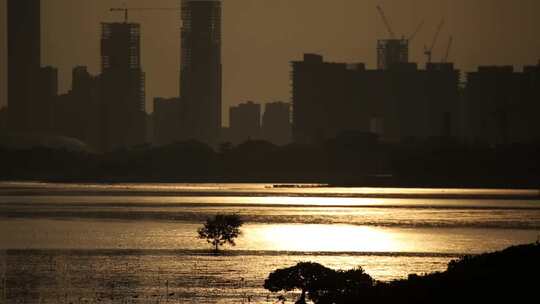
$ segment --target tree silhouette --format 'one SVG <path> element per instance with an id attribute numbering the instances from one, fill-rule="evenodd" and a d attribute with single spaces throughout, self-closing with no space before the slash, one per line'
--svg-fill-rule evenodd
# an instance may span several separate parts
<path id="1" fill-rule="evenodd" d="M 332 270 L 317 263 L 306 262 L 302 262 L 292 267 L 277 270 L 271 273 L 264 283 L 264 288 L 272 292 L 287 291 L 291 291 L 297 289 L 301 290 L 302 293 L 296 303 L 301 304 L 305 304 L 306 294 L 308 291 L 313 290 L 316 285 L 318 285 L 319 281 L 325 281 L 331 274 Z"/>
<path id="2" fill-rule="evenodd" d="M 219 214 L 212 218 L 208 218 L 204 226 L 198 229 L 198 234 L 200 239 L 206 239 L 208 243 L 212 244 L 215 252 L 219 252 L 219 247 L 228 243 L 232 246 L 235 246 L 235 240 L 241 233 L 240 228 L 243 224 L 242 220 L 237 214 L 229 215 Z"/>
<path id="3" fill-rule="evenodd" d="M 315 303 L 319 304 L 328 303 L 332 303 L 339 299 L 350 296 L 351 294 L 358 295 L 362 292 L 373 286 L 373 279 L 360 268 L 344 271 L 336 271 L 325 267 L 317 263 L 306 262 L 302 262 L 292 267 L 277 270 L 271 273 L 264 283 L 264 288 L 272 292 L 287 291 L 291 291 L 297 289 L 301 291 L 301 295 L 296 302 L 298 304 L 306 304 L 306 296 Z"/>

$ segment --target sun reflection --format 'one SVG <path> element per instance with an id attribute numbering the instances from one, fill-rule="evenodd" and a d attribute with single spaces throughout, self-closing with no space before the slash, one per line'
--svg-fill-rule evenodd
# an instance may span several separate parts
<path id="1" fill-rule="evenodd" d="M 260 250 L 295 251 L 310 252 L 392 252 L 399 251 L 400 247 L 399 241 L 394 238 L 392 234 L 381 229 L 348 225 L 309 225 L 286 224 L 282 225 L 258 225 L 250 228 L 244 236 L 247 242 L 254 242 Z"/>
<path id="2" fill-rule="evenodd" d="M 356 198 L 334 197 L 281 197 L 257 197 L 256 200 L 257 203 L 263 205 L 287 205 L 310 206 L 353 206 L 370 205 L 374 204 L 374 200 L 367 198 Z"/>

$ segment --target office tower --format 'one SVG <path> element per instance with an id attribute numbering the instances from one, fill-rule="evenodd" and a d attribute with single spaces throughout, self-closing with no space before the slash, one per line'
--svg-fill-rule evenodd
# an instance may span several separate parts
<path id="1" fill-rule="evenodd" d="M 387 69 L 367 70 L 363 64 L 326 63 L 320 55 L 306 54 L 303 61 L 293 62 L 293 133 L 295 142 L 304 143 L 322 142 L 346 134 L 372 133 L 379 136 L 383 141 L 396 142 L 412 139 L 445 138 L 456 137 L 458 133 L 459 109 L 459 71 L 455 70 L 452 63 L 430 63 L 426 70 L 420 70 L 415 63 L 395 63 Z"/>
<path id="2" fill-rule="evenodd" d="M 35 123 L 36 119 L 40 114 L 36 109 L 36 104 L 40 102 L 40 97 L 36 92 L 36 84 L 39 80 L 40 76 L 41 37 L 40 0 L 8 0 L 7 4 L 8 34 L 8 102 L 10 117 L 10 130 L 16 133 L 36 133 L 41 132 L 40 127 Z"/>
<path id="3" fill-rule="evenodd" d="M 153 126 L 153 132 L 154 144 L 160 146 L 170 144 L 180 140 L 178 132 L 180 128 L 178 116 L 179 117 L 181 109 L 181 100 L 178 98 L 158 98 L 160 97 L 154 99 Z"/>
<path id="4" fill-rule="evenodd" d="M 515 129 L 513 134 L 514 142 L 540 142 L 540 119 L 538 119 L 538 113 L 540 113 L 540 61 L 535 65 L 529 65 L 524 67 L 520 82 L 522 91 L 520 95 L 521 99 L 518 106 L 518 116 L 525 118 L 517 121 L 518 125 Z"/>
<path id="5" fill-rule="evenodd" d="M 100 122 L 101 99 L 99 77 L 91 75 L 88 71 L 86 66 L 76 66 L 72 72 L 72 89 L 66 94 L 61 95 L 56 98 L 54 113 L 54 130 L 56 134 L 76 138 L 84 142 L 94 149 L 98 149 L 101 143 Z"/>
<path id="6" fill-rule="evenodd" d="M 35 133 L 46 134 L 50 134 L 53 132 L 54 106 L 58 93 L 58 69 L 48 66 L 40 68 L 36 80 L 33 86 L 34 88 L 34 97 L 32 105 L 33 121 L 31 122 L 31 126 L 35 131 Z"/>
<path id="7" fill-rule="evenodd" d="M 468 73 L 466 91 L 467 136 L 469 140 L 478 143 L 493 145 L 533 142 L 540 140 L 540 121 L 537 117 L 540 109 L 539 99 L 540 95 L 538 88 L 540 87 L 540 66 L 525 66 L 522 72 L 515 71 L 512 66 L 480 66 L 477 71 Z"/>
<path id="8" fill-rule="evenodd" d="M 6 107 L 0 107 L 0 135 L 3 133 L 7 133 L 8 131 L 8 108 Z"/>
<path id="9" fill-rule="evenodd" d="M 346 122 L 348 117 L 354 112 L 342 106 L 342 103 L 346 103 L 349 99 L 347 95 L 347 65 L 340 63 L 332 63 L 324 62 L 322 56 L 314 54 L 304 54 L 304 61 L 296 61 L 292 63 L 292 68 L 293 132 L 295 142 L 302 143 L 310 143 L 323 141 L 329 138 L 334 138 L 342 129 L 341 124 Z"/>
<path id="10" fill-rule="evenodd" d="M 460 88 L 460 71 L 455 68 L 453 63 L 428 63 L 426 66 L 425 90 L 427 97 L 426 113 L 427 125 L 426 129 L 428 137 L 457 138 L 461 136 L 463 131 L 462 128 L 464 122 L 461 108 L 459 92 Z"/>
<path id="11" fill-rule="evenodd" d="M 182 0 L 181 5 L 182 10 L 181 49 L 181 63 L 180 94 L 185 106 L 180 118 L 182 125 L 181 131 L 183 139 L 196 139 L 212 145 L 218 144 L 221 127 L 222 103 L 222 94 L 221 90 L 222 82 L 221 47 L 221 0 Z"/>
<path id="12" fill-rule="evenodd" d="M 261 105 L 250 101 L 230 108 L 230 128 L 229 130 L 232 142 L 236 144 L 244 142 L 248 140 L 260 139 L 261 113 Z"/>
<path id="13" fill-rule="evenodd" d="M 0 0 L 0 108 L 7 106 L 8 101 L 7 100 L 7 1 L 3 0 Z"/>
<path id="14" fill-rule="evenodd" d="M 265 104 L 265 109 L 262 121 L 262 138 L 265 140 L 277 145 L 283 145 L 289 143 L 291 140 L 291 124 L 290 120 L 291 114 L 291 107 L 289 103 L 279 102 L 273 102 Z"/>
<path id="15" fill-rule="evenodd" d="M 78 138 L 95 149 L 100 145 L 100 119 L 101 95 L 100 78 L 89 73 L 86 66 L 78 66 L 73 69 L 72 74 L 72 88 L 70 92 L 74 103 L 76 116 L 79 120 L 79 133 Z"/>
<path id="16" fill-rule="evenodd" d="M 102 136 L 101 149 L 106 151 L 124 147 L 128 147 L 146 143 L 145 83 L 145 76 L 141 68 L 140 47 L 140 25 L 133 23 L 103 23 L 101 41 L 101 63 L 102 67 L 101 82 L 101 130 Z"/>

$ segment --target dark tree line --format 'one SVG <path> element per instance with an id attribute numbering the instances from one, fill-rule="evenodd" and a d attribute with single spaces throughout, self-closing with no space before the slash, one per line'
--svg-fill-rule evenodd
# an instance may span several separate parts
<path id="1" fill-rule="evenodd" d="M 187 181 L 237 182 L 319 182 L 337 185 L 450 187 L 536 187 L 540 186 L 540 144 L 491 147 L 460 144 L 447 141 L 430 141 L 395 144 L 383 144 L 364 139 L 341 137 L 324 143 L 313 145 L 292 144 L 285 146 L 276 146 L 264 141 L 249 141 L 237 146 L 223 144 L 216 150 L 196 141 L 183 142 L 161 147 L 143 146 L 100 154 L 73 150 L 45 148 L 18 150 L 0 149 L 0 180 L 30 179 L 37 180 L 129 182 L 134 181 L 175 182 Z"/>

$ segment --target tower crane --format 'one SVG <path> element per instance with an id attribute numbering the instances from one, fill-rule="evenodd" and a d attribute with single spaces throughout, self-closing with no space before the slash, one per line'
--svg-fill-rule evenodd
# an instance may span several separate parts
<path id="1" fill-rule="evenodd" d="M 427 62 L 430 63 L 431 63 L 433 50 L 435 46 L 440 33 L 443 27 L 445 22 L 443 18 L 440 23 L 437 29 L 431 45 L 429 49 L 425 46 L 424 47 L 424 53 L 427 57 Z"/>
<path id="2" fill-rule="evenodd" d="M 381 6 L 377 5 L 377 9 L 386 27 L 388 32 L 389 32 L 391 40 L 396 38 L 396 36 L 384 12 L 384 11 Z"/>
<path id="3" fill-rule="evenodd" d="M 449 56 L 450 52 L 453 42 L 453 36 L 450 36 L 447 47 L 445 55 L 443 58 L 442 62 L 445 63 L 448 61 Z"/>
<path id="4" fill-rule="evenodd" d="M 423 27 L 425 23 L 425 21 L 422 21 L 417 27 L 415 30 L 408 38 L 409 41 L 412 41 L 420 31 Z"/>
<path id="5" fill-rule="evenodd" d="M 129 15 L 129 11 L 152 11 L 150 10 L 159 11 L 177 11 L 181 9 L 172 7 L 169 8 L 165 7 L 140 7 L 138 8 L 110 8 L 110 12 L 123 12 L 124 14 L 124 22 L 127 23 Z"/>
<path id="6" fill-rule="evenodd" d="M 380 5 L 377 5 L 377 9 L 384 23 L 389 34 L 391 39 L 396 39 L 396 35 L 392 28 L 388 19 L 384 11 Z M 400 39 L 409 41 L 413 40 L 420 31 L 424 25 L 426 21 L 422 21 L 416 28 L 412 34 L 407 38 L 406 39 L 404 36 Z"/>

